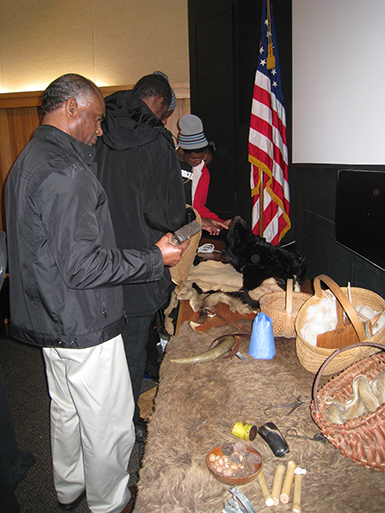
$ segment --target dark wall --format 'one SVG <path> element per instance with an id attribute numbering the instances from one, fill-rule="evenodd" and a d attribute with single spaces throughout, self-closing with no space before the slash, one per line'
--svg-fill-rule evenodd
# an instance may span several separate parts
<path id="1" fill-rule="evenodd" d="M 292 165 L 292 173 L 296 183 L 296 208 L 292 213 L 296 219 L 296 249 L 306 257 L 308 265 L 308 278 L 312 279 L 319 274 L 327 274 L 343 287 L 349 282 L 352 286 L 370 289 L 385 298 L 385 273 L 375 265 L 342 246 L 335 241 L 335 217 L 337 182 L 338 170 L 343 169 L 372 171 L 379 170 L 385 172 L 385 166 L 317 165 Z M 383 231 L 380 226 L 378 230 L 378 245 L 385 249 Z M 352 203 L 346 207 L 354 210 L 358 206 Z"/>
<path id="2" fill-rule="evenodd" d="M 225 220 L 239 214 L 251 225 L 250 165 L 248 161 L 248 134 L 254 78 L 257 66 L 260 32 L 262 0 L 189 0 L 189 24 L 191 99 L 192 112 L 202 118 L 207 136 L 215 142 L 218 149 L 210 166 L 211 178 L 208 206 Z M 344 287 L 349 280 L 352 286 L 367 288 L 385 297 L 385 272 L 335 242 L 335 212 L 337 173 L 339 169 L 385 170 L 385 166 L 317 165 L 295 165 L 291 164 L 292 120 L 292 21 L 291 0 L 275 0 L 273 5 L 282 77 L 282 84 L 287 121 L 287 132 L 289 156 L 289 178 L 291 201 L 291 228 L 281 243 L 295 242 L 295 247 L 308 261 L 308 277 L 312 280 L 317 274 L 326 273 Z M 380 241 L 384 239 L 381 231 L 378 235 Z"/>
<path id="3" fill-rule="evenodd" d="M 191 111 L 203 119 L 206 136 L 215 142 L 217 151 L 210 166 L 211 180 L 208 199 L 209 208 L 225 219 L 239 214 L 251 225 L 250 165 L 248 161 L 248 135 L 254 79 L 258 61 L 259 50 L 262 0 L 189 0 L 189 34 L 190 56 Z M 282 74 L 283 91 L 287 117 L 289 148 L 291 144 L 291 0 L 280 0 L 274 10 Z"/>
<path id="4" fill-rule="evenodd" d="M 211 183 L 208 204 L 209 208 L 225 219 L 231 217 L 235 209 L 235 155 L 234 144 L 235 140 L 234 113 L 234 68 L 233 53 L 234 41 L 232 11 L 232 1 L 217 1 L 207 2 L 199 1 L 189 3 L 190 76 L 191 94 L 191 111 L 202 119 L 206 136 L 210 140 L 214 141 L 217 149 L 210 168 L 211 172 Z"/>

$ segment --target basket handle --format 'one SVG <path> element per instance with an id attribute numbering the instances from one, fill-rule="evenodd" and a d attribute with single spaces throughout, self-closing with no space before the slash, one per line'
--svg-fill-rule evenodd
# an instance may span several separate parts
<path id="1" fill-rule="evenodd" d="M 294 279 L 291 278 L 287 279 L 286 290 L 285 305 L 285 309 L 287 313 L 291 314 L 292 312 L 292 308 L 293 288 L 293 280 Z"/>
<path id="2" fill-rule="evenodd" d="M 360 341 L 361 342 L 368 338 L 365 332 L 365 330 L 360 320 L 358 315 L 353 306 L 349 301 L 339 286 L 329 277 L 323 274 L 315 277 L 313 283 L 316 297 L 320 299 L 322 298 L 322 289 L 320 283 L 320 281 L 324 282 L 329 288 L 336 298 L 342 307 L 349 318 L 355 330 Z"/>
<path id="3" fill-rule="evenodd" d="M 318 399 L 317 395 L 319 383 L 323 372 L 325 368 L 332 359 L 339 354 L 344 351 L 364 346 L 371 346 L 375 347 L 384 351 L 385 350 L 385 346 L 381 344 L 373 342 L 366 341 L 353 344 L 344 348 L 340 348 L 334 351 L 322 364 L 318 370 L 314 381 L 312 393 L 315 410 L 316 413 L 319 413 Z"/>

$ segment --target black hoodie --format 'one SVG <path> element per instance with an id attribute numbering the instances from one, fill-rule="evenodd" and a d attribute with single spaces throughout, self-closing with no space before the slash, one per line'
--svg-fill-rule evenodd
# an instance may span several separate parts
<path id="1" fill-rule="evenodd" d="M 186 223 L 186 207 L 179 162 L 176 153 L 172 135 L 140 98 L 140 91 L 119 91 L 106 98 L 106 117 L 103 123 L 103 136 L 98 140 L 96 161 L 98 166 L 97 175 L 106 191 L 118 248 L 144 249 L 150 247 L 166 233 L 174 231 Z M 124 286 L 124 307 L 128 316 L 152 315 L 166 302 L 173 287 L 168 268 L 165 268 L 162 279 L 156 282 Z"/>

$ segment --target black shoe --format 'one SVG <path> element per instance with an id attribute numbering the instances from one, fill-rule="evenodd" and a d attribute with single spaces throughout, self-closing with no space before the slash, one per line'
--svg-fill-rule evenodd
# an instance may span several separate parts
<path id="1" fill-rule="evenodd" d="M 143 443 L 146 441 L 147 435 L 147 425 L 146 421 L 142 418 L 140 417 L 138 421 L 134 423 L 135 431 L 135 442 L 138 443 Z"/>
<path id="2" fill-rule="evenodd" d="M 86 491 L 84 490 L 78 497 L 78 498 L 73 501 L 69 503 L 60 503 L 58 500 L 58 504 L 59 508 L 65 511 L 71 511 L 77 507 L 82 501 L 84 499 L 86 495 Z"/>

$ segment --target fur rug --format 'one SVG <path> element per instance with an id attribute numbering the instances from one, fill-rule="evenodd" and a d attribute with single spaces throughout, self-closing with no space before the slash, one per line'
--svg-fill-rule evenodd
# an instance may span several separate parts
<path id="1" fill-rule="evenodd" d="M 304 283 L 306 279 L 305 275 L 307 267 L 303 258 L 298 252 L 288 250 L 279 246 L 275 246 L 267 242 L 265 238 L 253 234 L 251 230 L 246 227 L 246 223 L 241 217 L 237 216 L 231 222 L 228 230 L 224 230 L 221 232 L 224 248 L 221 253 L 225 261 L 233 265 L 235 269 L 243 274 L 243 286 L 246 291 L 259 287 L 264 280 L 273 277 L 282 288 L 285 289 L 287 279 L 291 278 L 295 280 L 300 284 Z"/>
<path id="2" fill-rule="evenodd" d="M 192 355 L 206 350 L 212 341 L 221 334 L 244 330 L 245 324 L 220 326 L 207 332 L 195 333 L 186 322 L 168 344 L 166 355 L 161 367 L 159 390 L 155 402 L 155 412 L 150 416 L 148 439 L 140 475 L 138 495 L 135 513 L 220 513 L 226 499 L 233 498 L 229 492 L 230 487 L 219 482 L 210 474 L 206 466 L 205 457 L 211 449 L 225 442 L 242 441 L 231 435 L 232 425 L 238 421 L 245 421 L 258 427 L 268 421 L 274 422 L 285 436 L 291 452 L 283 458 L 276 458 L 267 444 L 259 436 L 252 442 L 243 442 L 259 451 L 263 459 L 263 471 L 271 490 L 275 471 L 279 463 L 286 465 L 290 459 L 308 472 L 303 478 L 301 506 L 303 512 L 330 513 L 382 513 L 385 509 L 385 481 L 383 472 L 371 472 L 345 457 L 331 444 L 310 440 L 319 430 L 312 420 L 308 405 L 303 405 L 291 414 L 286 416 L 290 408 L 277 408 L 264 412 L 269 407 L 295 401 L 298 395 L 310 401 L 314 376 L 301 366 L 296 356 L 294 339 L 276 339 L 276 355 L 273 360 L 255 360 L 247 354 L 248 340 L 241 337 L 241 352 L 247 358 L 245 363 L 236 357 L 195 365 L 182 365 L 170 362 L 170 358 Z M 292 510 L 292 494 L 289 503 L 268 508 L 265 504 L 258 480 L 238 488 L 249 498 L 257 513 L 280 512 L 284 513 Z M 286 437 L 286 430 L 295 428 L 303 438 Z"/>

